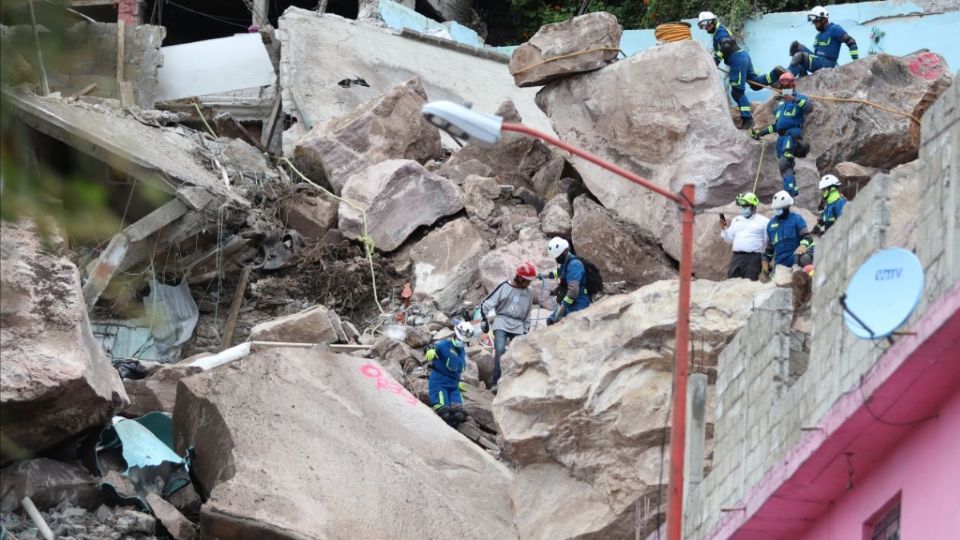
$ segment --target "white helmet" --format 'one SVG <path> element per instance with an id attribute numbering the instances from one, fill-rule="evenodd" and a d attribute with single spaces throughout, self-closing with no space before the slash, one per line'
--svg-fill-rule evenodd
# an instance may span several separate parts
<path id="1" fill-rule="evenodd" d="M 562 238 L 558 237 L 553 237 L 548 243 L 547 250 L 550 257 L 555 258 L 559 257 L 563 252 L 569 248 L 569 242 Z"/>
<path id="2" fill-rule="evenodd" d="M 478 335 L 476 327 L 468 321 L 459 321 L 454 328 L 454 332 L 457 339 L 463 342 L 472 342 Z"/>
<path id="3" fill-rule="evenodd" d="M 817 188 L 821 190 L 828 188 L 832 186 L 840 187 L 841 183 L 838 177 L 831 174 L 827 174 L 822 177 Z"/>
<path id="4" fill-rule="evenodd" d="M 713 21 L 717 19 L 716 15 L 709 11 L 704 11 L 699 13 L 698 22 L 698 28 L 704 29 L 708 25 L 710 21 Z"/>
<path id="5" fill-rule="evenodd" d="M 787 191 L 781 190 L 774 195 L 772 202 L 772 209 L 780 209 L 788 207 L 794 205 L 794 200 Z"/>
<path id="6" fill-rule="evenodd" d="M 826 9 L 822 6 L 814 6 L 808 13 L 807 20 L 811 22 L 817 19 L 826 19 L 830 17 Z"/>

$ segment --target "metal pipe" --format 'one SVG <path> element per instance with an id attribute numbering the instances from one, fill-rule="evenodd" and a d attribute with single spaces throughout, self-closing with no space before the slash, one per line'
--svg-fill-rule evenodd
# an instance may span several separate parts
<path id="1" fill-rule="evenodd" d="M 21 504 L 38 529 L 39 534 L 46 540 L 54 540 L 55 537 L 41 514 L 28 495 L 21 500 Z"/>
<path id="2" fill-rule="evenodd" d="M 671 451 L 670 464 L 670 476 L 668 492 L 667 532 L 667 540 L 681 540 L 682 534 L 684 467 L 684 455 L 686 431 L 686 409 L 687 381 L 689 361 L 689 327 L 692 273 L 692 254 L 694 213 L 692 204 L 695 199 L 695 188 L 693 184 L 686 184 L 681 191 L 682 197 L 689 203 L 682 208 L 682 233 L 680 267 L 680 283 L 678 299 L 678 315 L 675 342 L 674 394 L 670 444 Z"/>
<path id="3" fill-rule="evenodd" d="M 681 209 L 682 230 L 677 322 L 675 340 L 675 354 L 676 364 L 674 370 L 672 415 L 670 445 L 671 451 L 668 496 L 667 540 L 681 540 L 682 534 L 684 467 L 684 458 L 686 431 L 686 404 L 689 357 L 689 334 L 692 270 L 692 260 L 695 190 L 694 184 L 685 184 L 680 194 L 673 193 L 635 174 L 557 138 L 521 124 L 503 122 L 501 130 L 524 134 L 542 140 L 614 173 L 675 202 Z"/>

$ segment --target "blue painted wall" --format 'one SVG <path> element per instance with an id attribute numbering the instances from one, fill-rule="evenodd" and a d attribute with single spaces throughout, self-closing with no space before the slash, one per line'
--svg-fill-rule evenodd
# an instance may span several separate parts
<path id="1" fill-rule="evenodd" d="M 379 9 L 381 17 L 388 27 L 395 29 L 407 28 L 425 33 L 444 36 L 464 44 L 476 47 L 484 47 L 484 42 L 474 30 L 453 21 L 442 24 L 401 5 L 389 0 L 380 0 Z"/>
<path id="2" fill-rule="evenodd" d="M 857 41 L 861 59 L 871 52 L 871 29 L 875 27 L 885 33 L 873 51 L 905 56 L 920 49 L 928 49 L 945 57 L 952 72 L 956 72 L 960 65 L 960 11 L 925 15 L 923 9 L 912 2 L 887 1 L 827 6 L 831 21 L 840 25 Z M 761 74 L 777 65 L 785 67 L 790 63 L 789 46 L 795 40 L 811 48 L 816 31 L 806 19 L 806 12 L 772 13 L 745 23 L 743 46 L 750 54 L 756 71 Z M 621 48 L 628 56 L 656 45 L 653 30 L 626 30 L 621 40 Z M 710 35 L 696 27 L 696 19 L 687 19 L 693 26 L 693 38 L 712 49 Z M 766 99 L 771 92 L 765 90 L 758 92 L 748 91 L 748 97 L 756 102 Z M 850 61 L 848 50 L 842 45 L 839 63 L 844 64 Z"/>

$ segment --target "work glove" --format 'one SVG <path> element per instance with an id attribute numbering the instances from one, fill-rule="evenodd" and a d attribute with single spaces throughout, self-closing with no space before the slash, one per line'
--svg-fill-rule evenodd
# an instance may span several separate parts
<path id="1" fill-rule="evenodd" d="M 763 274 L 769 274 L 771 269 L 770 264 L 770 262 L 764 259 L 761 263 L 761 270 Z"/>
<path id="2" fill-rule="evenodd" d="M 796 256 L 800 256 L 804 255 L 807 251 L 807 246 L 801 245 L 794 252 Z"/>
<path id="3" fill-rule="evenodd" d="M 431 362 L 437 359 L 437 354 L 436 349 L 430 348 L 432 349 L 428 349 L 425 355 L 425 359 L 427 362 Z"/>
<path id="4" fill-rule="evenodd" d="M 492 322 L 496 316 L 496 313 L 494 309 L 491 309 L 490 311 L 486 313 L 486 317 L 487 321 Z"/>
<path id="5" fill-rule="evenodd" d="M 466 394 L 468 390 L 468 387 L 466 383 L 462 381 L 461 380 L 458 384 L 458 388 L 459 390 L 462 394 Z"/>
<path id="6" fill-rule="evenodd" d="M 749 135 L 752 139 L 757 140 L 758 140 L 763 137 L 765 133 L 761 133 L 760 131 L 754 128 L 749 129 Z"/>

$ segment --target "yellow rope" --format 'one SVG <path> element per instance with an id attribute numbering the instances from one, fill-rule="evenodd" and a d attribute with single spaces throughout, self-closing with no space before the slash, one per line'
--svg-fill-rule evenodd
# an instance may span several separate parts
<path id="1" fill-rule="evenodd" d="M 812 95 L 807 95 L 808 98 L 819 101 L 847 103 L 857 103 L 869 106 L 888 112 L 908 118 L 918 125 L 921 123 L 918 118 L 908 113 L 889 108 L 871 101 L 855 98 L 838 98 L 826 96 Z M 749 82 L 750 85 L 769 89 L 778 94 L 782 93 L 781 89 L 755 82 Z M 722 73 L 730 74 L 728 70 L 719 69 Z"/>
<path id="2" fill-rule="evenodd" d="M 368 233 L 366 213 L 364 209 L 338 196 L 309 179 L 300 171 L 296 167 L 288 158 L 285 157 L 281 160 L 286 163 L 301 179 L 330 197 L 349 206 L 357 211 L 361 214 L 363 231 L 362 237 L 358 238 L 363 244 L 366 258 L 367 258 L 371 275 L 372 291 L 376 305 L 381 314 L 386 314 L 381 305 L 378 297 L 375 273 L 372 257 L 375 249 L 375 243 L 372 237 Z"/>
<path id="3" fill-rule="evenodd" d="M 690 25 L 681 23 L 669 23 L 656 26 L 655 31 L 655 37 L 658 42 L 675 42 L 691 40 L 692 38 Z"/>
<path id="4" fill-rule="evenodd" d="M 761 171 L 764 157 L 765 149 L 766 145 L 761 141 L 761 153 L 757 171 L 754 182 L 753 187 L 751 192 L 756 194 L 756 188 Z"/>
<path id="5" fill-rule="evenodd" d="M 538 63 L 513 73 L 514 76 L 519 75 L 549 63 L 579 56 L 595 52 L 605 51 L 606 52 L 612 51 L 621 52 L 619 48 L 600 47 L 558 56 L 546 59 Z"/>
<path id="6" fill-rule="evenodd" d="M 195 100 L 193 103 L 203 123 L 212 136 L 216 138 L 219 136 L 215 133 L 207 122 L 197 102 Z"/>

